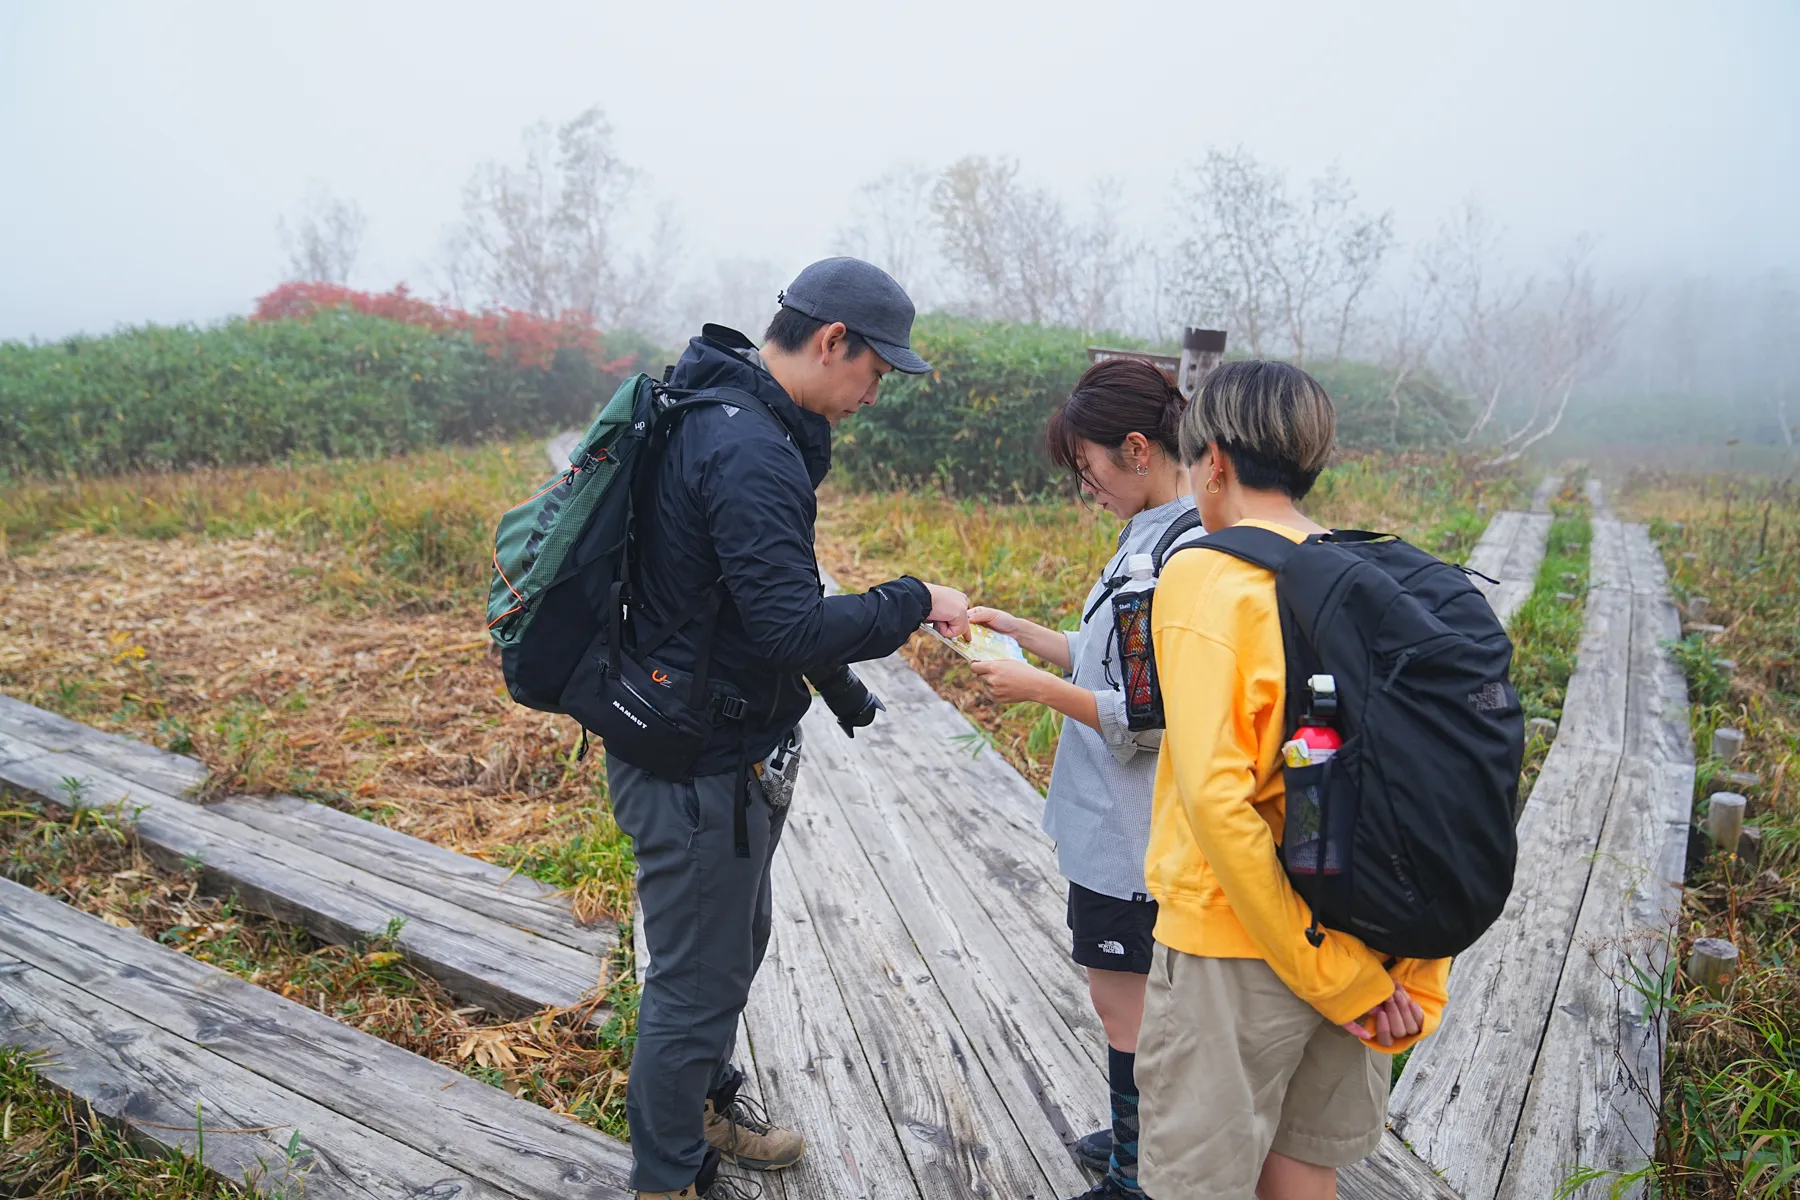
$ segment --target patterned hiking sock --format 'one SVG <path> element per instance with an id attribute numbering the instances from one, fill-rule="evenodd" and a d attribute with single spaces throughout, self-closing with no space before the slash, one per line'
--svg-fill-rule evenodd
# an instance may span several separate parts
<path id="1" fill-rule="evenodd" d="M 1127 1053 L 1108 1046 L 1108 1061 L 1113 1134 L 1113 1149 L 1108 1175 L 1126 1195 L 1136 1198 L 1144 1195 L 1138 1183 L 1139 1111 L 1139 1092 L 1135 1080 L 1135 1053 Z"/>

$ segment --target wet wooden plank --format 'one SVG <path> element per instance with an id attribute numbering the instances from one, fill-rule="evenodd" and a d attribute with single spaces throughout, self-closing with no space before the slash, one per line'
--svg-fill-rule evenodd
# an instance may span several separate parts
<path id="1" fill-rule="evenodd" d="M 1665 1031 L 1661 1017 L 1646 1017 L 1644 1000 L 1634 985 L 1642 977 L 1658 978 L 1667 964 L 1679 916 L 1694 775 L 1684 682 L 1665 645 L 1680 621 L 1663 588 L 1664 578 L 1645 561 L 1654 552 L 1642 525 L 1624 528 L 1626 555 L 1633 583 L 1625 752 L 1576 926 L 1573 948 L 1549 1003 L 1550 1019 L 1499 1195 L 1514 1200 L 1551 1194 L 1576 1166 L 1629 1175 L 1653 1155 Z M 1640 1197 L 1645 1189 L 1639 1184 L 1627 1194 Z"/>
<path id="2" fill-rule="evenodd" d="M 923 787 L 915 775 L 892 762 L 875 771 L 853 742 L 845 739 L 822 702 L 816 702 L 805 723 L 807 767 L 818 767 L 820 778 L 926 960 L 972 1049 L 982 1062 L 1045 1175 L 1081 1190 L 1068 1147 L 1075 1139 L 1110 1121 L 1105 1079 L 1046 996 L 1035 987 L 1022 959 L 1029 954 L 1057 955 L 1067 961 L 1067 946 L 1050 943 L 1014 943 L 994 924 L 993 913 L 1007 897 L 965 877 L 943 851 L 932 830 L 906 799 Z M 1070 977 L 1079 979 L 1079 969 L 1069 964 Z"/>
<path id="3" fill-rule="evenodd" d="M 599 1200 L 627 1194 L 629 1152 L 621 1143 L 585 1126 L 390 1044 L 127 930 L 121 930 L 10 881 L 0 880 L 0 951 L 64 984 L 126 1011 L 154 1028 L 387 1137 L 456 1171 L 517 1196 L 541 1200 L 583 1197 Z"/>
<path id="4" fill-rule="evenodd" d="M 170 866 L 201 863 L 203 881 L 210 889 L 233 892 L 256 911 L 302 926 L 325 940 L 349 945 L 382 934 L 396 916 L 405 920 L 397 942 L 411 960 L 460 996 L 497 1012 L 524 1013 L 551 1006 L 568 1007 L 582 1003 L 597 981 L 601 963 L 590 956 L 344 864 L 209 811 L 206 807 L 175 800 L 67 755 L 48 754 L 0 765 L 0 781 L 58 803 L 69 803 L 64 778 L 82 779 L 81 805 L 104 808 L 122 805 L 146 851 Z"/>
<path id="5" fill-rule="evenodd" d="M 1577 664 L 1566 689 L 1557 742 L 1614 747 L 1622 746 L 1626 731 L 1625 713 L 1630 677 L 1630 630 L 1632 618 L 1631 596 L 1622 589 L 1612 587 L 1591 589 L 1587 597 L 1583 630 L 1577 651 Z"/>
<path id="6" fill-rule="evenodd" d="M 1530 512 L 1538 514 L 1546 514 L 1551 512 L 1551 502 L 1561 489 L 1562 479 L 1560 475 L 1551 474 L 1543 477 L 1534 491 Z"/>
<path id="7" fill-rule="evenodd" d="M 485 1200 L 505 1200 L 505 1193 L 465 1175 L 148 1023 L 128 1009 L 103 1001 L 17 960 L 0 958 L 0 1042 L 46 1054 L 38 1074 L 49 1084 L 89 1104 L 98 1115 L 124 1127 L 135 1138 L 197 1157 L 215 1174 L 267 1194 L 363 1200 L 413 1200 L 426 1195 Z M 286 1151 L 297 1134 L 292 1160 Z"/>
<path id="8" fill-rule="evenodd" d="M 1526 514 L 1510 510 L 1505 510 L 1494 514 L 1480 538 L 1463 563 L 1467 568 L 1497 580 L 1501 578 L 1504 567 Z M 1491 587 L 1485 581 L 1478 578 L 1474 580 L 1477 587 Z"/>
<path id="9" fill-rule="evenodd" d="M 1338 1172 L 1338 1200 L 1462 1200 L 1461 1196 L 1425 1164 L 1392 1132 L 1386 1134 L 1376 1152 L 1362 1162 Z"/>
<path id="10" fill-rule="evenodd" d="M 1040 827 L 1043 799 L 998 753 L 988 748 L 973 756 L 954 738 L 973 729 L 966 719 L 897 658 L 857 665 L 866 680 L 892 707 L 897 719 L 889 724 L 880 719 L 856 738 L 859 754 L 867 754 L 871 772 L 887 770 L 912 781 L 895 798 L 918 816 L 958 876 L 994 896 L 987 915 L 1013 945 L 1038 948 L 1023 956 L 1025 970 L 1076 1036 L 1098 1071 L 1106 1068 L 1106 1038 L 1090 1002 L 1084 976 L 1069 960 L 1066 918 L 1067 884 L 1057 867 L 1054 848 Z"/>
<path id="11" fill-rule="evenodd" d="M 1575 1168 L 1585 1167 L 1630 1174 L 1653 1155 L 1662 1058 L 1663 1023 L 1645 1015 L 1645 1000 L 1635 986 L 1642 976 L 1658 978 L 1668 960 L 1679 903 L 1687 825 L 1658 818 L 1666 796 L 1692 785 L 1691 774 L 1639 759 L 1623 763 L 1561 978 L 1541 1002 L 1550 1017 L 1497 1194 L 1503 1200 L 1532 1200 L 1553 1194 Z"/>
<path id="12" fill-rule="evenodd" d="M 769 950 L 744 1017 L 761 1092 L 772 1116 L 804 1133 L 809 1140 L 806 1158 L 780 1175 L 788 1200 L 917 1200 L 921 1195 L 905 1145 L 917 1142 L 912 1126 L 898 1126 L 877 1079 L 890 1065 L 871 1055 L 872 1041 L 866 1041 L 856 1027 L 837 974 L 803 894 L 803 887 L 785 840 L 772 866 L 773 920 Z"/>
<path id="13" fill-rule="evenodd" d="M 1547 514 L 1532 513 L 1521 516 L 1514 539 L 1499 576 L 1504 581 L 1516 581 L 1533 585 L 1546 553 L 1548 535 L 1552 518 Z"/>
<path id="14" fill-rule="evenodd" d="M 8 696 L 0 695 L 0 734 L 49 750 L 71 755 L 154 790 L 178 798 L 186 798 L 206 781 L 208 769 L 199 761 L 153 747 L 141 741 L 100 731 Z"/>
<path id="15" fill-rule="evenodd" d="M 1624 528 L 1617 520 L 1596 515 L 1591 522 L 1591 540 L 1589 554 L 1588 580 L 1590 589 L 1612 588 L 1629 591 L 1632 585 Z"/>
<path id="16" fill-rule="evenodd" d="M 1567 959 L 1592 860 L 1619 767 L 1620 748 L 1567 742 L 1559 738 L 1552 748 L 1521 820 L 1518 865 L 1512 893 L 1501 919 L 1452 965 L 1450 999 L 1439 1031 L 1416 1047 L 1396 1088 L 1390 1110 L 1391 1125 L 1426 1163 L 1443 1173 L 1451 1187 L 1470 1199 L 1495 1195 L 1549 1017 L 1548 1006 Z"/>
<path id="17" fill-rule="evenodd" d="M 875 872 L 817 779 L 802 771 L 782 847 L 857 1033 L 921 1193 L 935 1198 L 1008 1196 L 1024 1200 L 1058 1200 L 1069 1193 L 1045 1178 L 940 988 L 889 895 L 875 882 Z"/>
<path id="18" fill-rule="evenodd" d="M 568 897 L 528 876 L 435 845 L 342 811 L 291 797 L 237 797 L 207 805 L 207 809 L 307 849 L 463 908 L 604 960 L 618 945 L 618 928 L 611 920 L 584 925 L 576 921 Z"/>

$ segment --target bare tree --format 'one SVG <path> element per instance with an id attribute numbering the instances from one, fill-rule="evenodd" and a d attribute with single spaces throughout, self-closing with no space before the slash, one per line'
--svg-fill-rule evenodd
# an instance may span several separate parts
<path id="1" fill-rule="evenodd" d="M 1591 264 L 1593 241 L 1582 237 L 1564 258 L 1544 303 L 1526 312 L 1516 338 L 1516 351 L 1525 360 L 1517 374 L 1528 381 L 1529 408 L 1514 415 L 1513 428 L 1502 441 L 1503 451 L 1488 463 L 1498 465 L 1518 459 L 1533 446 L 1554 434 L 1561 424 L 1578 386 L 1610 363 L 1630 307 L 1626 298 L 1600 287 Z"/>
<path id="2" fill-rule="evenodd" d="M 1421 254 L 1422 287 L 1436 298 L 1447 327 L 1438 358 L 1439 370 L 1477 404 L 1477 416 L 1461 438 L 1467 444 L 1483 434 L 1518 381 L 1521 362 L 1519 339 L 1521 313 L 1530 299 L 1534 281 L 1513 277 L 1501 264 L 1502 237 L 1479 207 L 1469 201 L 1448 221 Z"/>
<path id="3" fill-rule="evenodd" d="M 1072 218 L 1053 192 L 1020 182 L 1017 162 L 977 156 L 958 161 L 939 175 L 931 197 L 945 261 L 965 287 L 967 308 L 990 318 L 1096 329 L 1108 324 L 1120 310 L 1121 295 L 1139 251 L 1119 222 L 1117 188 L 1104 183 L 1097 188 L 1088 219 Z"/>
<path id="4" fill-rule="evenodd" d="M 942 267 L 933 197 L 938 175 L 917 164 L 904 164 L 861 186 L 853 203 L 851 220 L 838 232 L 835 242 L 838 251 L 873 263 L 894 276 L 923 307 L 936 298 Z"/>
<path id="5" fill-rule="evenodd" d="M 453 297 L 462 304 L 497 304 L 551 316 L 569 310 L 586 313 L 603 326 L 652 324 L 666 299 L 661 264 L 678 236 L 668 209 L 658 210 L 644 239 L 655 249 L 651 254 L 631 252 L 633 221 L 643 191 L 641 175 L 617 155 L 610 124 L 598 108 L 590 108 L 558 128 L 542 122 L 525 131 L 523 164 L 484 163 L 464 188 L 463 219 L 448 238 L 445 280 Z"/>
<path id="6" fill-rule="evenodd" d="M 358 204 L 338 198 L 321 183 L 312 183 L 291 225 L 287 217 L 277 218 L 277 231 L 289 260 L 286 270 L 287 280 L 346 284 L 357 265 L 367 225 L 366 216 Z"/>
<path id="7" fill-rule="evenodd" d="M 1336 167 L 1312 181 L 1303 197 L 1291 195 L 1284 175 L 1241 148 L 1210 151 L 1178 179 L 1175 205 L 1179 238 L 1172 292 L 1184 310 L 1233 330 L 1257 357 L 1283 352 L 1298 362 L 1328 354 L 1341 359 L 1356 331 L 1362 308 L 1394 242 L 1391 211 L 1374 214 L 1359 209 L 1354 189 Z"/>

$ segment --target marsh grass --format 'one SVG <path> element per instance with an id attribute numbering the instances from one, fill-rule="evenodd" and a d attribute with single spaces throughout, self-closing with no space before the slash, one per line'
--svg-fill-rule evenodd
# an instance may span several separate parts
<path id="1" fill-rule="evenodd" d="M 1589 556 L 1592 534 L 1589 509 L 1577 479 L 1570 479 L 1553 503 L 1554 518 L 1547 538 L 1545 557 L 1540 567 L 1532 591 L 1512 617 L 1508 630 L 1516 646 L 1511 676 L 1520 697 L 1526 719 L 1541 717 L 1560 723 L 1568 683 L 1574 670 L 1585 617 Z M 1528 736 L 1519 795 L 1528 796 L 1549 751 L 1550 741 L 1541 735 Z"/>
<path id="2" fill-rule="evenodd" d="M 1697 937 L 1723 937 L 1738 946 L 1742 965 L 1734 985 L 1722 1000 L 1713 1001 L 1673 972 L 1652 1000 L 1669 1016 L 1656 1180 L 1666 1196 L 1770 1200 L 1793 1195 L 1800 1173 L 1800 794 L 1800 589 L 1800 508 L 1790 484 L 1641 472 L 1630 478 L 1621 500 L 1638 519 L 1648 519 L 1669 571 L 1672 591 L 1685 612 L 1699 595 L 1710 602 L 1704 621 L 1726 627 L 1719 636 L 1690 632 L 1673 650 L 1688 676 L 1691 721 L 1697 758 L 1696 816 L 1713 790 L 1743 791 L 1750 797 L 1750 823 L 1762 832 L 1759 862 L 1746 862 L 1695 834 L 1675 961 L 1683 961 Z M 1746 734 L 1742 759 L 1729 766 L 1710 756 L 1711 733 L 1724 725 Z M 1726 771 L 1754 772 L 1756 785 L 1727 784 Z"/>

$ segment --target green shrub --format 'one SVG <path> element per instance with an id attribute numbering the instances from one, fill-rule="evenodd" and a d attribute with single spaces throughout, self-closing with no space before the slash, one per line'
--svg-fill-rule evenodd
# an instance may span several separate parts
<path id="1" fill-rule="evenodd" d="M 0 478 L 10 475 L 88 475 L 252 463 L 298 458 L 370 456 L 582 424 L 616 381 L 582 354 L 561 348 L 545 356 L 543 366 L 518 367 L 481 348 L 467 331 L 430 329 L 338 308 L 301 320 L 231 320 L 212 328 L 147 326 L 49 344 L 0 343 Z"/>
<path id="2" fill-rule="evenodd" d="M 846 422 L 836 437 L 835 458 L 851 483 L 873 488 L 926 487 L 960 496 L 1016 497 L 1037 495 L 1065 485 L 1062 473 L 1053 468 L 1043 452 L 1043 433 L 1049 414 L 1067 395 L 1085 368 L 1088 336 L 1076 330 L 1019 324 L 982 323 L 930 313 L 916 322 L 913 345 L 935 368 L 929 376 L 889 377 L 878 404 Z"/>
<path id="3" fill-rule="evenodd" d="M 1016 498 L 1041 495 L 1067 487 L 1066 477 L 1048 463 L 1042 439 L 1049 414 L 1068 394 L 1086 367 L 1088 344 L 1141 345 L 1114 335 L 1088 335 L 1076 330 L 1019 324 L 983 323 L 929 313 L 915 325 L 914 346 L 935 368 L 927 377 L 889 377 L 878 404 L 846 422 L 837 435 L 837 462 L 851 485 L 880 489 L 925 487 L 963 497 Z M 1429 374 L 1412 375 L 1393 387 L 1393 376 L 1380 366 L 1352 361 L 1308 366 L 1338 404 L 1339 443 L 1347 448 L 1396 449 L 1443 445 L 1466 425 L 1467 403 Z"/>
<path id="4" fill-rule="evenodd" d="M 1410 373 L 1396 384 L 1394 373 L 1373 363 L 1349 361 L 1309 363 L 1305 369 L 1323 385 L 1335 404 L 1339 445 L 1346 448 L 1394 451 L 1445 446 L 1466 431 L 1473 417 L 1468 401 L 1431 373 Z"/>

